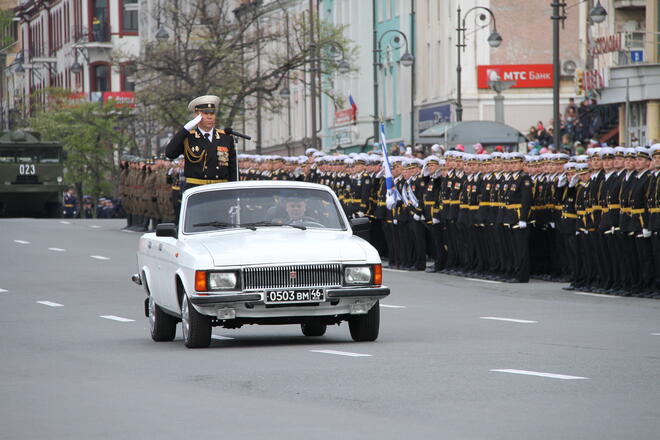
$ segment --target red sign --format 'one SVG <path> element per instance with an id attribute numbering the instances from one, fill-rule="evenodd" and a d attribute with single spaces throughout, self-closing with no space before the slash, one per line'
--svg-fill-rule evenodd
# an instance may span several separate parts
<path id="1" fill-rule="evenodd" d="M 341 110 L 335 112 L 335 125 L 343 124 L 355 121 L 356 117 L 355 110 L 354 108 L 345 109 Z"/>
<path id="2" fill-rule="evenodd" d="M 606 87 L 606 82 L 604 72 L 597 69 L 592 69 L 594 70 L 585 71 L 583 75 L 583 89 L 588 91 L 589 90 L 598 90 L 602 89 Z"/>
<path id="3" fill-rule="evenodd" d="M 551 88 L 553 85 L 553 64 L 529 64 L 527 65 L 482 65 L 477 67 L 478 83 L 478 88 L 483 89 L 489 88 L 488 82 L 492 80 L 497 79 L 504 81 L 517 81 L 513 88 Z"/>
<path id="4" fill-rule="evenodd" d="M 130 107 L 135 107 L 135 92 L 103 92 L 103 102 L 106 103 L 109 101 L 115 102 L 117 107 L 125 106 Z"/>

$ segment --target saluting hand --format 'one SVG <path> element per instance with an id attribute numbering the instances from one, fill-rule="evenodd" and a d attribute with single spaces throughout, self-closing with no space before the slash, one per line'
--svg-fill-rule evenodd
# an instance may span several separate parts
<path id="1" fill-rule="evenodd" d="M 197 126 L 202 119 L 202 115 L 200 114 L 193 119 L 184 125 L 184 127 L 186 130 L 190 130 Z"/>

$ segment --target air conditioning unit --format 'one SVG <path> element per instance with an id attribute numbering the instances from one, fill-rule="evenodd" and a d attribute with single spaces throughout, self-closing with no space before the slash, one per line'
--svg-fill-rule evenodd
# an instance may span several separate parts
<path id="1" fill-rule="evenodd" d="M 573 60 L 564 60 L 561 64 L 561 71 L 562 75 L 573 76 L 577 68 L 577 63 Z"/>
<path id="2" fill-rule="evenodd" d="M 644 39 L 645 33 L 643 32 L 631 31 L 633 32 L 624 32 L 623 35 L 624 38 L 623 45 L 626 49 L 638 49 L 644 47 Z"/>

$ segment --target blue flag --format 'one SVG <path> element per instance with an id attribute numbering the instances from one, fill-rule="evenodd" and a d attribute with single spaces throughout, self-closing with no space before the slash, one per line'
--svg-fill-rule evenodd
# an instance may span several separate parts
<path id="1" fill-rule="evenodd" d="M 386 181 L 386 205 L 387 209 L 391 209 L 396 206 L 397 202 L 401 200 L 401 196 L 393 182 L 393 178 L 389 162 L 387 151 L 387 145 L 385 136 L 384 125 L 382 122 L 380 125 L 380 137 L 381 147 L 384 159 L 383 164 Z"/>

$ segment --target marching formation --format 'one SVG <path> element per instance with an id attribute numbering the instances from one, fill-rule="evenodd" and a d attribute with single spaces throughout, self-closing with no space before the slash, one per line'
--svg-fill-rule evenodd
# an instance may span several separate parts
<path id="1" fill-rule="evenodd" d="M 536 278 L 571 283 L 565 289 L 627 296 L 660 297 L 660 148 L 658 144 L 650 148 L 589 148 L 585 155 L 545 154 L 532 156 L 516 153 L 469 154 L 454 150 L 422 159 L 399 156 L 388 157 L 397 198 L 393 206 L 386 203 L 387 190 L 383 154 L 328 155 L 312 148 L 300 157 L 238 155 L 239 180 L 298 180 L 331 186 L 349 218 L 369 217 L 371 225 L 368 239 L 388 261 L 391 269 L 434 272 L 520 283 Z M 124 158 L 119 190 L 130 228 L 144 230 L 161 221 L 176 221 L 184 177 L 180 161 Z M 427 269 L 427 258 L 434 260 Z"/>

